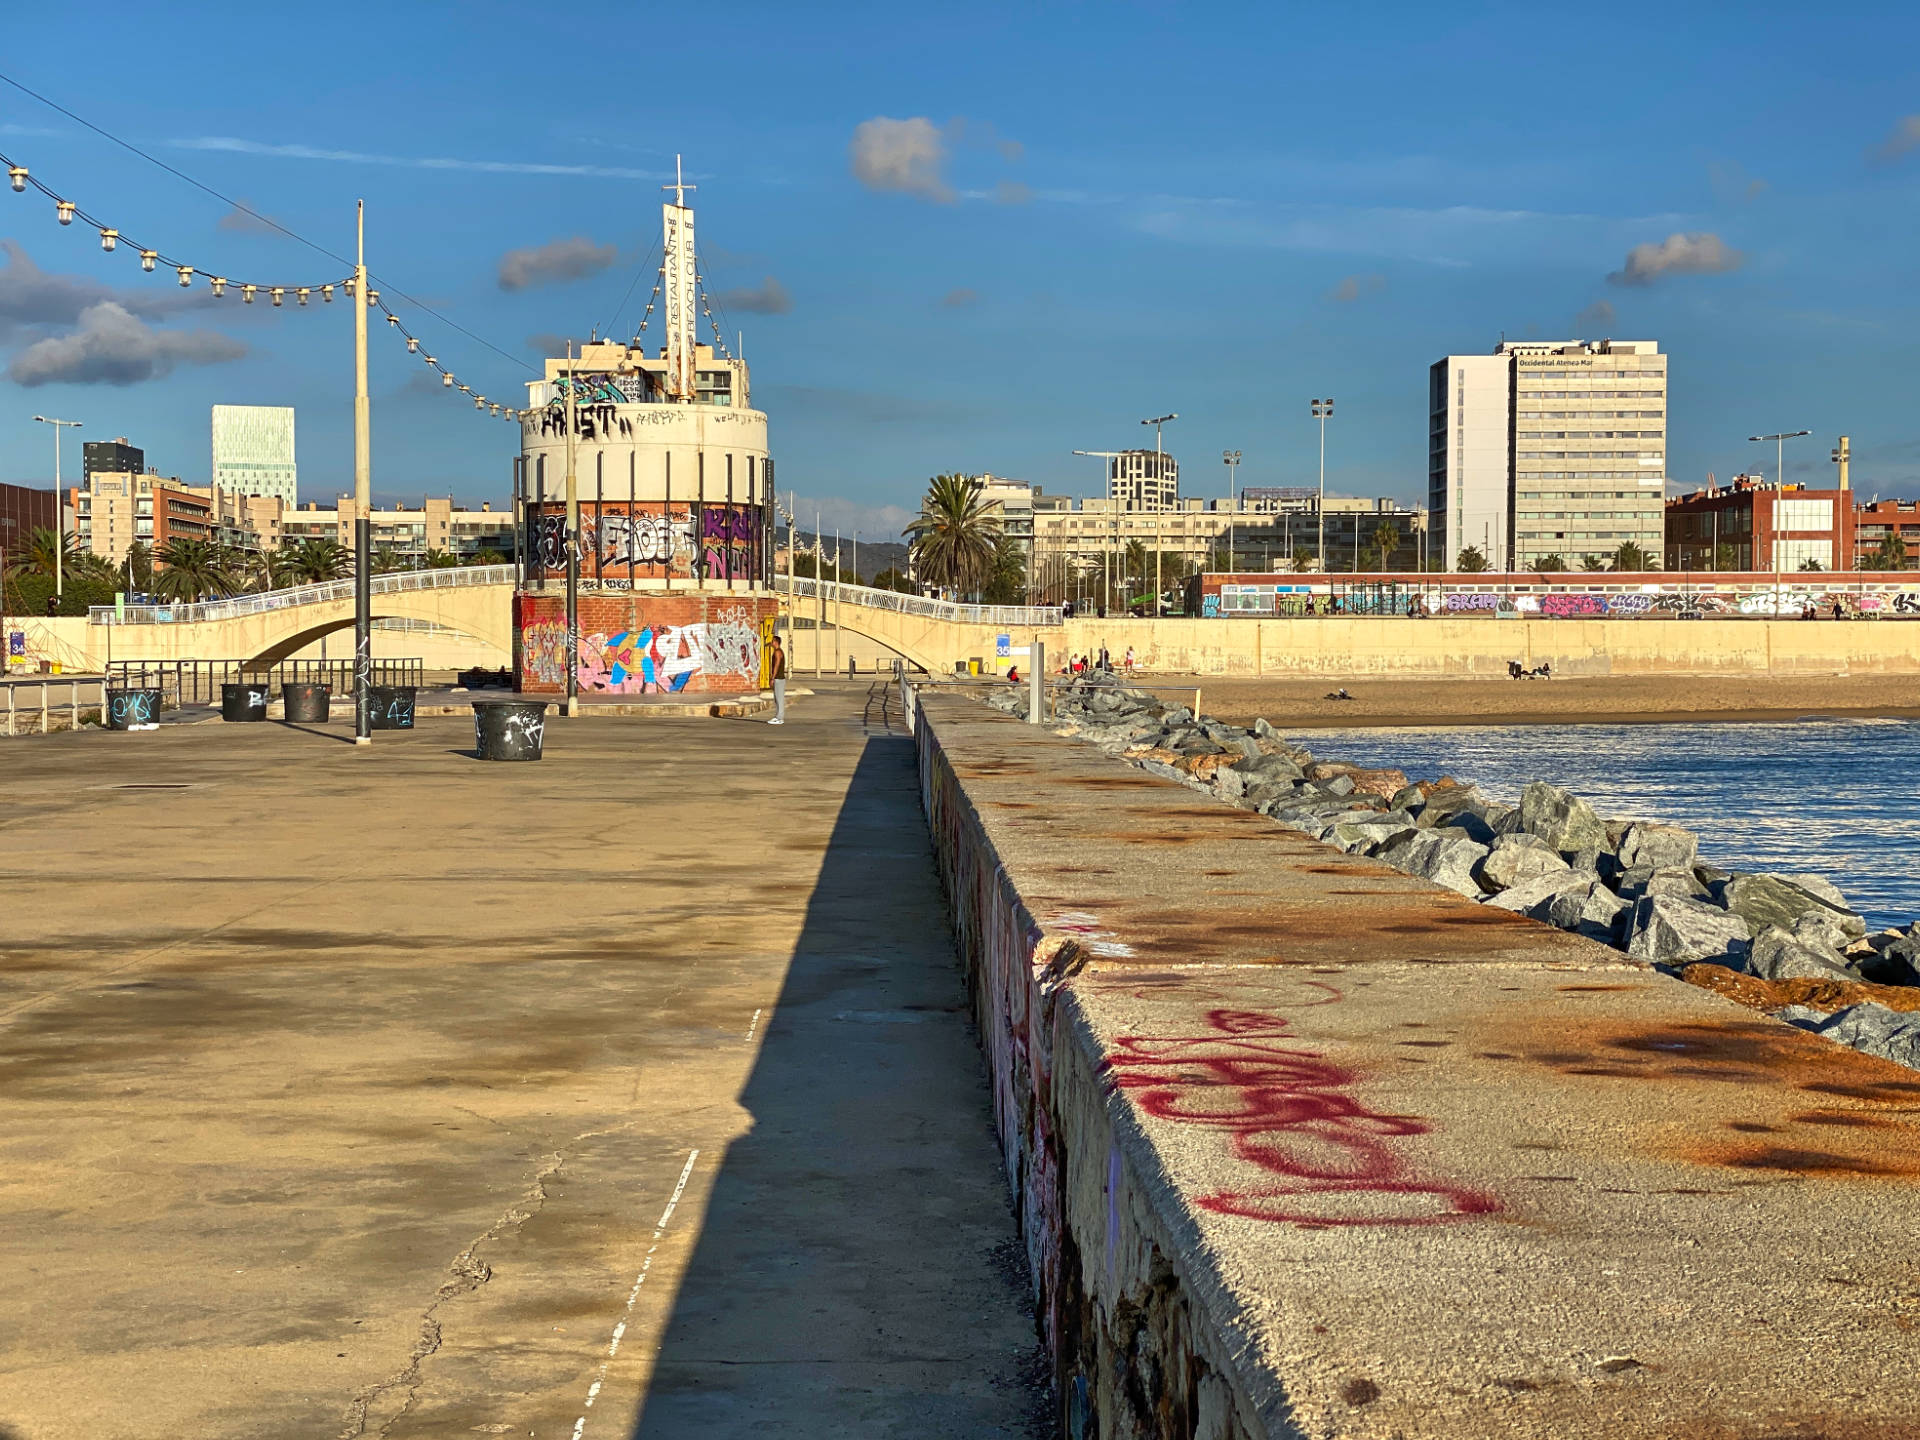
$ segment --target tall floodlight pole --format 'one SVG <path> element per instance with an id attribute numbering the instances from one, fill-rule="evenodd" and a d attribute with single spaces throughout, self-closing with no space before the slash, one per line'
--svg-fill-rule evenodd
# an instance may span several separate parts
<path id="1" fill-rule="evenodd" d="M 1812 432 L 1804 430 L 1749 436 L 1750 442 L 1775 442 L 1776 446 L 1775 500 L 1772 519 L 1770 545 L 1775 594 L 1775 619 L 1779 615 L 1781 580 L 1780 553 L 1780 511 L 1783 493 L 1783 479 L 1784 439 L 1805 437 Z"/>
<path id="2" fill-rule="evenodd" d="M 1326 573 L 1325 544 L 1325 474 L 1326 422 L 1333 413 L 1334 402 L 1332 397 L 1311 399 L 1312 415 L 1319 423 L 1320 437 L 1318 520 L 1318 559 L 1322 573 Z"/>
<path id="3" fill-rule="evenodd" d="M 579 624 L 578 614 L 580 517 L 575 457 L 576 393 L 573 341 L 569 341 L 567 348 L 565 487 L 567 552 L 566 561 L 566 712 L 570 717 L 579 715 L 578 680 L 578 656 Z"/>
<path id="4" fill-rule="evenodd" d="M 1229 477 L 1229 572 L 1235 571 L 1235 525 L 1237 518 L 1237 502 L 1235 498 L 1237 468 L 1243 453 L 1239 450 L 1225 450 L 1223 454 L 1223 460 L 1227 468 Z"/>
<path id="5" fill-rule="evenodd" d="M 1160 517 L 1164 510 L 1165 488 L 1158 488 L 1156 492 L 1156 503 L 1154 508 L 1155 568 L 1156 593 L 1154 599 L 1154 614 L 1157 619 L 1162 613 L 1163 584 L 1162 575 L 1162 554 L 1163 546 Z M 1177 412 L 1142 420 L 1141 424 L 1154 426 L 1156 433 L 1156 460 L 1154 477 L 1155 487 L 1164 487 L 1162 435 L 1163 424 L 1179 419 Z"/>
<path id="6" fill-rule="evenodd" d="M 55 590 L 56 598 L 63 596 L 63 555 L 65 534 L 64 525 L 64 498 L 62 494 L 61 433 L 64 428 L 81 428 L 83 423 L 50 417 L 35 415 L 34 421 L 52 425 L 55 437 L 55 454 L 56 462 L 54 495 L 56 503 Z"/>
<path id="7" fill-rule="evenodd" d="M 371 453 L 367 342 L 368 279 L 364 243 L 364 200 L 357 202 L 354 332 L 356 388 L 354 410 L 355 517 L 355 649 L 354 670 L 356 745 L 371 744 L 371 520 Z"/>

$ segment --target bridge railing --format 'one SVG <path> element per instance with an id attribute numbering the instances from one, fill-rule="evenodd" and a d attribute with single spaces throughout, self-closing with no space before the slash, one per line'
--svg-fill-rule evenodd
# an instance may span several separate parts
<path id="1" fill-rule="evenodd" d="M 208 601 L 173 604 L 90 607 L 88 619 L 94 625 L 182 624 L 233 619 L 307 605 L 353 600 L 354 579 L 348 578 Z M 512 584 L 515 570 L 511 564 L 486 566 L 449 567 L 376 575 L 370 579 L 370 592 L 376 595 L 483 585 Z"/>
<path id="2" fill-rule="evenodd" d="M 798 598 L 823 598 L 847 604 L 946 621 L 990 625 L 1047 626 L 1063 624 L 1062 611 L 1056 607 L 984 605 L 965 604 L 892 591 L 802 577 L 775 576 L 775 589 Z"/>

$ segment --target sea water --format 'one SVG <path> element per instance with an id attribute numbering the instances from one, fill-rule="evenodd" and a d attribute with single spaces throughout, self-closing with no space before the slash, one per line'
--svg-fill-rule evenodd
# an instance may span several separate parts
<path id="1" fill-rule="evenodd" d="M 1542 779 L 1563 786 L 1589 801 L 1603 818 L 1628 817 L 1678 824 L 1698 833 L 1702 860 L 1728 869 L 1819 873 L 1837 884 L 1874 929 L 1920 920 L 1920 722 L 1809 719 L 1787 723 L 1709 723 L 1378 728 L 1292 732 L 1289 738 L 1321 758 L 1403 770 L 1411 781 L 1450 775 L 1501 801 L 1515 802 L 1526 782 Z"/>

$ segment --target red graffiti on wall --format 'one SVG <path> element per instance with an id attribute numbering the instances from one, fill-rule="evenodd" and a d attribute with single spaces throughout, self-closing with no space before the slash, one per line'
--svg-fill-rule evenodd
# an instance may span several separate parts
<path id="1" fill-rule="evenodd" d="M 1273 1177 L 1256 1185 L 1197 1196 L 1196 1204 L 1215 1213 L 1309 1226 L 1422 1225 L 1444 1223 L 1498 1211 L 1498 1202 L 1488 1195 L 1445 1181 L 1422 1178 L 1390 1143 L 1429 1132 L 1430 1126 L 1417 1117 L 1384 1114 L 1370 1109 L 1352 1092 L 1359 1076 L 1299 1042 L 1285 1017 L 1255 1011 L 1215 1009 L 1207 1017 L 1210 1033 L 1188 1038 L 1120 1037 L 1105 1063 L 1112 1085 L 1131 1094 L 1147 1114 L 1170 1121 L 1226 1131 L 1233 1155 Z M 1317 985 L 1326 996 L 1307 1003 L 1326 1004 L 1343 998 L 1332 986 Z"/>

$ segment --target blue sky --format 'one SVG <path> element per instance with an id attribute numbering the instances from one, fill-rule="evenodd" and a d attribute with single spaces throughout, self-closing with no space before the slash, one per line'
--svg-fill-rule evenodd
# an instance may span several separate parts
<path id="1" fill-rule="evenodd" d="M 1656 338 L 1672 356 L 1671 474 L 1677 485 L 1773 463 L 1747 434 L 1809 428 L 1788 478 L 1823 482 L 1833 436 L 1850 433 L 1862 491 L 1919 495 L 1920 15 L 1910 7 L 1572 7 L 734 4 L 667 29 L 669 11 L 347 1 L 326 7 L 194 5 L 13 14 L 2 72 L 333 251 L 350 254 L 353 200 L 368 200 L 370 262 L 403 316 L 461 379 L 494 398 L 521 398 L 543 338 L 633 327 L 652 283 L 661 181 L 685 152 L 709 281 L 753 366 L 756 403 L 769 412 L 782 487 L 864 534 L 896 527 L 933 472 L 990 470 L 1085 494 L 1098 486 L 1097 464 L 1069 452 L 1151 443 L 1138 418 L 1167 411 L 1188 494 L 1223 490 L 1222 448 L 1243 450 L 1242 484 L 1308 482 L 1317 458 L 1309 397 L 1338 397 L 1328 448 L 1330 489 L 1416 500 L 1424 494 L 1426 366 L 1516 336 Z M 303 498 L 328 499 L 351 479 L 350 312 L 217 303 L 55 219 L 44 196 L 0 194 L 0 479 L 50 478 L 52 438 L 33 413 L 79 418 L 89 439 L 128 434 L 161 470 L 204 483 L 212 403 L 295 404 Z M 340 267 L 14 90 L 0 85 L 0 150 L 131 237 L 208 271 L 290 285 L 335 278 Z M 389 498 L 504 496 L 516 432 L 444 391 L 385 331 L 374 336 L 375 490 Z M 416 295 L 501 354 L 397 299 Z"/>

